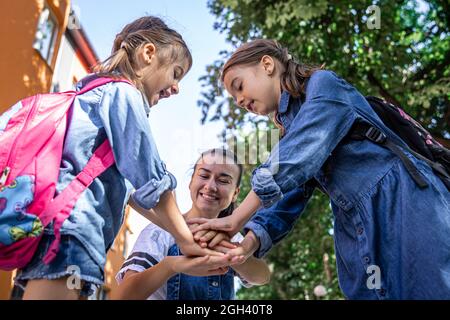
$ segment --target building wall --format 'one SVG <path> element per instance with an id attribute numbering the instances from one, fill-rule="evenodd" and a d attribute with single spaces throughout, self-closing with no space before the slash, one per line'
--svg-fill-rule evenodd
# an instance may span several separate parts
<path id="1" fill-rule="evenodd" d="M 13 272 L 10 272 L 0 271 L 0 300 L 6 300 L 10 298 L 10 294 L 12 286 Z"/>
<path id="2" fill-rule="evenodd" d="M 60 41 L 67 24 L 70 7 L 70 0 L 16 0 L 14 1 L 0 1 L 0 39 L 2 46 L 0 64 L 0 69 L 3 73 L 0 79 L 0 112 L 3 112 L 17 101 L 25 97 L 38 93 L 50 91 L 52 76 Z M 57 32 L 53 57 L 49 63 L 43 58 L 37 50 L 33 48 L 38 21 L 40 14 L 46 2 L 52 11 L 57 21 Z"/>
<path id="3" fill-rule="evenodd" d="M 95 53 L 83 31 L 77 34 L 77 41 L 81 40 L 84 47 L 81 51 L 65 33 L 70 10 L 70 0 L 16 0 L 14 1 L 0 1 L 0 42 L 9 46 L 2 46 L 0 53 L 0 68 L 3 72 L 3 77 L 0 78 L 0 113 L 6 110 L 17 101 L 27 96 L 50 91 L 54 84 L 59 84 L 59 91 L 72 90 L 73 83 L 79 80 L 87 74 L 96 57 Z M 115 275 L 123 263 L 129 231 L 128 210 L 122 226 L 112 248 L 108 252 L 105 270 L 105 284 L 103 290 L 108 295 L 116 289 Z M 45 4 L 52 10 L 57 23 L 57 28 L 52 58 L 48 63 L 37 50 L 33 48 L 39 17 Z M 13 284 L 13 272 L 0 271 L 0 300 L 10 298 L 11 291 Z M 89 56 L 83 57 L 83 51 Z"/>
<path id="4" fill-rule="evenodd" d="M 0 56 L 0 70 L 2 70 L 2 77 L 0 77 L 0 113 L 6 110 L 17 101 L 23 98 L 37 93 L 49 91 L 60 40 L 66 27 L 70 4 L 70 0 L 29 0 L 17 0 L 13 1 L 0 1 L 0 40 L 2 44 Z M 50 65 L 33 46 L 40 14 L 46 4 L 51 9 L 57 22 L 54 52 Z M 0 299 L 9 299 L 13 273 L 11 272 L 0 271 Z"/>

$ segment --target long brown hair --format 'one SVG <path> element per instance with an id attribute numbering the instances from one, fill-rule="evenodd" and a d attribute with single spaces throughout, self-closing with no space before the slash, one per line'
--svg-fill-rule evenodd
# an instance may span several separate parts
<path id="1" fill-rule="evenodd" d="M 191 176 L 191 180 L 193 176 L 197 167 L 198 162 L 208 155 L 212 155 L 213 156 L 218 155 L 222 156 L 223 163 L 228 163 L 226 159 L 232 160 L 234 165 L 238 166 L 239 172 L 238 178 L 236 182 L 236 189 L 240 186 L 241 181 L 243 172 L 243 165 L 238 162 L 238 159 L 235 153 L 229 150 L 222 148 L 214 148 L 206 151 L 201 154 L 199 158 L 196 162 L 193 169 L 193 175 Z M 236 206 L 236 202 L 232 202 L 227 208 L 223 210 L 219 213 L 218 218 L 221 218 L 232 214 Z"/>
<path id="2" fill-rule="evenodd" d="M 284 68 L 281 78 L 281 85 L 282 89 L 288 92 L 291 96 L 303 98 L 305 93 L 305 86 L 307 81 L 315 71 L 323 69 L 323 65 L 319 66 L 305 64 L 298 62 L 295 58 L 290 55 L 288 50 L 275 40 L 265 39 L 256 39 L 242 45 L 235 51 L 224 65 L 222 69 L 221 80 L 223 82 L 226 73 L 233 67 L 239 65 L 245 65 L 249 66 L 258 64 L 261 60 L 263 56 L 267 55 L 279 61 Z M 275 124 L 281 131 L 281 135 L 284 135 L 284 129 L 277 119 L 277 115 L 278 111 L 276 111 L 272 119 Z"/>
<path id="3" fill-rule="evenodd" d="M 138 19 L 125 26 L 121 32 L 117 34 L 113 44 L 111 55 L 104 61 L 98 64 L 93 71 L 101 76 L 118 77 L 124 77 L 135 83 L 140 90 L 143 91 L 142 86 L 140 82 L 141 78 L 136 72 L 136 52 L 139 48 L 148 43 L 153 43 L 158 49 L 160 61 L 167 64 L 177 61 L 187 61 L 188 65 L 188 71 L 192 65 L 192 55 L 181 35 L 177 32 L 169 27 L 159 18 L 151 16 L 146 16 Z"/>

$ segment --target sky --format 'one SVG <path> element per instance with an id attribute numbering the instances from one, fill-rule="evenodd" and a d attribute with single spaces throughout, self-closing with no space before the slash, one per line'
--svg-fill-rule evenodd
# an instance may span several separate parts
<path id="1" fill-rule="evenodd" d="M 168 99 L 163 99 L 151 109 L 149 119 L 152 132 L 161 158 L 166 164 L 169 171 L 174 174 L 178 182 L 176 192 L 178 205 L 183 213 L 191 207 L 191 202 L 188 187 L 192 167 L 202 151 L 222 145 L 218 137 L 224 126 L 220 121 L 201 125 L 201 110 L 197 105 L 197 101 L 200 97 L 201 85 L 198 78 L 206 73 L 206 66 L 219 58 L 219 51 L 231 48 L 225 41 L 225 36 L 212 28 L 216 18 L 208 11 L 206 0 L 193 0 L 189 1 L 175 0 L 170 1 L 152 0 L 72 0 L 72 5 L 78 15 L 80 23 L 101 60 L 108 57 L 116 34 L 128 23 L 144 15 L 154 15 L 160 17 L 171 27 L 178 31 L 183 37 L 191 50 L 193 57 L 193 65 L 191 70 L 183 79 L 180 84 L 180 93 Z M 149 221 L 132 211 L 130 219 L 130 225 L 134 234 L 130 236 L 129 250 L 139 233 Z"/>

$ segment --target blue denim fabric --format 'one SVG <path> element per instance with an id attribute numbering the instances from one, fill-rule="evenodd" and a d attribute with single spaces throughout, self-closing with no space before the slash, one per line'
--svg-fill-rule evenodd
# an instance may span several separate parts
<path id="1" fill-rule="evenodd" d="M 234 271 L 230 268 L 226 274 L 222 275 L 208 276 L 200 277 L 192 276 L 180 273 L 170 278 L 167 282 L 167 300 L 231 300 L 235 298 L 234 281 Z M 177 245 L 175 244 L 168 250 L 168 256 L 177 256 L 182 255 Z"/>
<path id="2" fill-rule="evenodd" d="M 279 119 L 287 130 L 266 163 L 254 170 L 252 181 L 253 189 L 261 199 L 265 208 L 258 211 L 245 227 L 254 231 L 262 242 L 256 256 L 261 256 L 286 235 L 306 205 L 310 192 L 306 190 L 305 183 L 314 179 L 329 196 L 334 216 L 334 230 L 337 265 L 340 285 L 346 297 L 354 299 L 450 299 L 450 193 L 426 163 L 405 152 L 430 185 L 421 190 L 411 178 L 399 158 L 388 150 L 367 140 L 360 141 L 344 139 L 356 119 L 369 122 L 399 144 L 404 146 L 404 142 L 384 125 L 359 92 L 352 86 L 331 71 L 318 71 L 313 74 L 307 84 L 305 101 L 293 98 L 286 91 L 282 94 L 279 107 Z M 366 284 L 374 279 L 372 270 L 379 267 L 381 283 L 374 289 Z"/>
<path id="3" fill-rule="evenodd" d="M 249 222 L 247 222 L 244 229 L 245 233 L 251 229 L 258 237 L 260 241 L 260 246 L 257 252 L 255 252 L 255 256 L 260 257 L 265 256 L 272 247 L 275 244 L 282 240 L 292 229 L 295 223 L 302 213 L 315 188 L 307 183 L 306 184 L 296 188 L 286 193 L 282 200 L 275 203 L 272 207 L 260 210 L 255 214 Z"/>
<path id="4" fill-rule="evenodd" d="M 155 206 L 164 191 L 176 188 L 176 180 L 167 170 L 160 158 L 152 136 L 148 118 L 149 106 L 144 96 L 134 87 L 126 83 L 110 83 L 78 96 L 71 109 L 57 188 L 58 193 L 64 189 L 85 166 L 95 150 L 107 138 L 114 152 L 115 164 L 96 179 L 82 195 L 77 202 L 70 216 L 62 226 L 61 233 L 73 235 L 79 240 L 102 269 L 105 263 L 107 251 L 118 232 L 123 221 L 124 210 L 133 187 L 137 191 L 132 195 L 134 201 L 147 210 Z M 89 76 L 77 85 L 78 90 L 96 76 Z"/>
<path id="5" fill-rule="evenodd" d="M 44 234 L 38 246 L 37 250 L 29 264 L 23 269 L 19 271 L 15 279 L 15 283 L 24 289 L 28 280 L 37 279 L 45 279 L 52 280 L 72 276 L 74 280 L 77 278 L 81 281 L 79 289 L 80 291 L 80 296 L 87 297 L 94 293 L 95 288 L 101 285 L 104 280 L 104 272 L 92 258 L 81 243 L 76 238 L 69 235 L 62 235 L 58 253 L 54 260 L 48 265 L 43 263 L 42 261 L 50 246 L 54 239 L 54 235 Z M 75 285 L 75 281 L 70 281 L 70 284 Z"/>

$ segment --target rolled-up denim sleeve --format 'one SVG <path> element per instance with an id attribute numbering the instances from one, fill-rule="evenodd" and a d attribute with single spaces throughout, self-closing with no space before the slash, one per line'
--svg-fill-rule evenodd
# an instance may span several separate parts
<path id="1" fill-rule="evenodd" d="M 116 165 L 121 175 L 131 183 L 136 190 L 132 196 L 134 201 L 143 208 L 150 209 L 157 204 L 161 195 L 168 190 L 173 190 L 176 186 L 176 178 L 167 171 L 164 162 L 160 159 L 157 148 L 152 135 L 150 126 L 145 109 L 146 103 L 142 95 L 137 89 L 126 83 L 111 83 L 106 85 L 100 102 L 98 111 L 105 130 L 113 151 Z"/>
<path id="2" fill-rule="evenodd" d="M 313 192 L 314 188 L 312 184 L 307 183 L 286 193 L 282 200 L 279 201 L 271 207 L 262 209 L 259 210 L 244 227 L 245 233 L 251 230 L 254 232 L 260 243 L 258 250 L 254 253 L 255 257 L 260 258 L 266 255 L 271 248 L 285 237 L 286 237 L 293 227 L 298 218 L 300 217 L 306 206 Z"/>
<path id="3" fill-rule="evenodd" d="M 282 198 L 283 194 L 301 185 L 310 179 L 318 172 L 333 150 L 349 131 L 358 115 L 352 105 L 349 95 L 355 91 L 353 87 L 330 71 L 317 71 L 311 77 L 306 88 L 306 98 L 286 134 L 273 149 L 267 161 L 252 172 L 252 189 L 259 197 L 265 208 L 272 206 L 275 202 Z"/>

